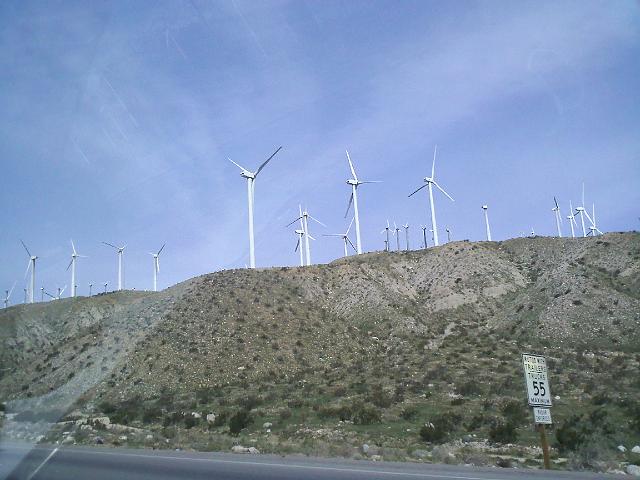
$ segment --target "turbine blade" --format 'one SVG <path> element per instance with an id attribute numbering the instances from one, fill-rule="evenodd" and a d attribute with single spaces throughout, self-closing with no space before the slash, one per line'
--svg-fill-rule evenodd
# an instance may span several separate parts
<path id="1" fill-rule="evenodd" d="M 379 183 L 383 183 L 383 181 L 360 181 L 357 183 L 362 184 L 370 184 Z"/>
<path id="2" fill-rule="evenodd" d="M 586 206 L 585 205 L 584 195 L 585 189 L 585 185 L 583 181 L 582 183 L 582 207 Z"/>
<path id="3" fill-rule="evenodd" d="M 344 237 L 344 234 L 322 234 L 322 236 L 335 237 Z"/>
<path id="4" fill-rule="evenodd" d="M 6 298 L 8 300 L 12 293 L 15 287 L 17 282 L 15 280 L 14 283 L 10 290 L 9 290 L 8 294 Z"/>
<path id="5" fill-rule="evenodd" d="M 431 178 L 433 179 L 435 175 L 435 166 L 437 151 L 437 143 L 434 148 L 434 152 L 432 166 Z"/>
<path id="6" fill-rule="evenodd" d="M 296 244 L 296 246 L 294 250 L 294 252 L 297 252 L 300 245 L 300 240 L 298 237 L 298 240 Z"/>
<path id="7" fill-rule="evenodd" d="M 346 232 L 345 235 L 349 235 L 348 234 L 352 226 L 355 219 L 355 215 L 353 218 L 352 216 L 352 219 Z"/>
<path id="8" fill-rule="evenodd" d="M 314 237 L 307 233 L 306 235 L 310 238 L 310 239 L 315 241 L 316 239 Z"/>
<path id="9" fill-rule="evenodd" d="M 349 154 L 347 150 L 346 153 L 347 157 L 351 172 L 353 176 L 354 180 L 356 180 L 357 183 L 358 181 L 358 179 Z"/>
<path id="10" fill-rule="evenodd" d="M 67 272 L 71 266 L 73 262 L 73 257 L 72 259 L 68 265 L 66 269 Z"/>
<path id="11" fill-rule="evenodd" d="M 346 239 L 353 249 L 355 251 L 357 251 L 357 249 L 350 239 L 347 236 Z"/>
<path id="12" fill-rule="evenodd" d="M 164 244 L 163 244 L 161 248 L 157 253 L 158 256 L 161 252 L 162 252 L 165 247 L 166 243 Z"/>
<path id="13" fill-rule="evenodd" d="M 248 170 L 237 163 L 229 158 L 228 159 L 229 161 L 238 167 L 242 170 L 248 172 Z"/>
<path id="14" fill-rule="evenodd" d="M 426 184 L 422 186 L 417 189 L 407 196 L 409 197 L 413 196 L 416 193 L 427 186 L 427 184 Z"/>
<path id="15" fill-rule="evenodd" d="M 27 267 L 25 271 L 24 278 L 26 280 L 29 270 L 31 266 L 31 259 L 29 259 L 28 262 Z"/>
<path id="16" fill-rule="evenodd" d="M 21 239 L 20 241 L 22 244 L 24 248 L 30 257 L 32 256 L 24 242 Z"/>
<path id="17" fill-rule="evenodd" d="M 456 201 L 438 184 L 438 183 L 434 181 L 433 180 L 434 185 L 443 193 L 452 201 Z"/>
<path id="18" fill-rule="evenodd" d="M 303 218 L 302 216 L 301 216 L 297 218 L 288 224 L 283 228 L 285 228 L 293 224 Z"/>
<path id="19" fill-rule="evenodd" d="M 308 215 L 309 217 L 310 218 L 319 224 L 325 227 L 326 227 L 326 225 L 320 221 L 318 220 L 314 217 L 310 215 Z"/>
<path id="20" fill-rule="evenodd" d="M 351 206 L 353 202 L 353 191 L 350 196 L 348 206 L 345 213 L 344 218 L 346 218 L 350 210 Z"/>
<path id="21" fill-rule="evenodd" d="M 554 202 L 557 209 L 559 210 L 559 208 L 557 200 L 555 196 L 554 197 Z"/>
<path id="22" fill-rule="evenodd" d="M 114 245 L 107 242 L 101 242 L 104 244 L 112 247 L 117 250 L 119 248 Z"/>
<path id="23" fill-rule="evenodd" d="M 263 164 L 259 167 L 254 176 L 254 177 L 258 177 L 257 176 L 260 172 L 267 164 L 282 148 L 282 146 L 280 146 Z"/>
<path id="24" fill-rule="evenodd" d="M 74 255 L 77 254 L 74 243 L 72 239 L 70 239 L 71 241 L 72 248 Z"/>

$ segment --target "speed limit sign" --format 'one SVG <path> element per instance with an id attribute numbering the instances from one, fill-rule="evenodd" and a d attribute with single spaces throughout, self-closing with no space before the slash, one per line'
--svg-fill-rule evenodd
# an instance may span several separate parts
<path id="1" fill-rule="evenodd" d="M 528 401 L 529 406 L 548 407 L 552 405 L 549 382 L 548 379 L 546 362 L 544 357 L 538 355 L 522 354 L 522 357 L 525 379 L 527 385 Z"/>

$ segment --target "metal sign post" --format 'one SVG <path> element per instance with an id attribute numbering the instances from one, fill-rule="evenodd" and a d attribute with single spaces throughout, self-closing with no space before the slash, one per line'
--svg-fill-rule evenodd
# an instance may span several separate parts
<path id="1" fill-rule="evenodd" d="M 533 408 L 534 422 L 540 434 L 540 439 L 543 452 L 544 466 L 545 469 L 551 469 L 550 464 L 549 447 L 546 435 L 546 430 L 545 425 L 552 424 L 551 414 L 549 409 L 552 405 L 549 382 L 547 373 L 546 361 L 544 357 L 537 355 L 523 354 L 522 357 L 525 380 L 527 387 L 528 404 Z"/>

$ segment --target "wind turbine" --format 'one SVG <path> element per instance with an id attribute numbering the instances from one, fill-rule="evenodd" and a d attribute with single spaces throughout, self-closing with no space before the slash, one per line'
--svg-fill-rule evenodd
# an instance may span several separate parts
<path id="1" fill-rule="evenodd" d="M 577 226 L 577 222 L 575 220 L 574 210 L 572 206 L 572 202 L 570 200 L 570 212 L 568 216 L 567 214 L 567 219 L 569 220 L 571 231 L 572 238 L 575 238 L 575 232 L 574 225 Z"/>
<path id="2" fill-rule="evenodd" d="M 354 215 L 356 227 L 356 250 L 358 254 L 362 254 L 359 213 L 358 205 L 357 188 L 360 184 L 375 183 L 382 183 L 379 181 L 360 181 L 357 176 L 348 152 L 346 150 L 346 155 L 353 178 L 346 181 L 346 183 L 352 187 L 352 191 L 347 209 L 345 213 L 345 218 L 347 218 L 352 202 L 354 206 Z"/>
<path id="3" fill-rule="evenodd" d="M 298 236 L 298 238 L 294 252 L 298 252 L 299 250 L 300 260 L 300 264 L 301 268 L 305 264 L 302 243 L 304 234 L 305 234 L 304 230 L 300 229 L 296 229 L 295 232 Z"/>
<path id="4" fill-rule="evenodd" d="M 44 300 L 44 287 L 41 287 L 41 302 L 45 301 Z"/>
<path id="5" fill-rule="evenodd" d="M 584 181 L 582 184 L 582 205 L 578 207 L 576 207 L 576 213 L 580 215 L 582 229 L 583 233 L 583 237 L 586 237 L 587 235 L 585 226 L 584 217 L 586 215 L 588 220 L 593 224 L 592 220 L 589 216 L 585 208 L 584 191 Z"/>
<path id="6" fill-rule="evenodd" d="M 89 283 L 89 296 L 92 296 L 92 289 L 93 283 Z"/>
<path id="7" fill-rule="evenodd" d="M 156 253 L 148 253 L 153 256 L 154 267 L 153 265 L 154 270 L 153 281 L 153 291 L 156 292 L 157 290 L 157 275 L 159 272 L 159 256 L 166 244 L 163 244 L 159 251 Z"/>
<path id="8" fill-rule="evenodd" d="M 249 242 L 250 264 L 250 268 L 255 268 L 254 225 L 254 190 L 255 180 L 258 175 L 267 164 L 282 148 L 281 145 L 267 160 L 263 162 L 255 172 L 251 172 L 237 163 L 230 159 L 228 160 L 241 169 L 240 175 L 247 180 L 248 204 L 249 230 Z"/>
<path id="9" fill-rule="evenodd" d="M 28 254 L 30 258 L 25 273 L 25 279 L 30 268 L 31 270 L 31 278 L 29 292 L 29 303 L 34 303 L 35 279 L 35 271 L 37 256 L 31 254 L 28 249 L 24 242 L 21 240 L 22 245 Z"/>
<path id="10" fill-rule="evenodd" d="M 401 251 L 400 250 L 399 232 L 401 229 L 397 227 L 396 223 L 394 221 L 394 234 L 396 238 L 397 252 Z"/>
<path id="11" fill-rule="evenodd" d="M 122 290 L 123 286 L 122 269 L 123 264 L 122 259 L 123 261 L 123 252 L 127 245 L 120 247 L 116 247 L 115 245 L 105 242 L 101 242 L 104 244 L 113 248 L 117 251 L 118 259 L 118 290 Z"/>
<path id="12" fill-rule="evenodd" d="M 76 264 L 77 258 L 87 258 L 86 256 L 78 254 L 75 247 L 73 240 L 71 238 L 72 251 L 71 260 L 67 268 L 68 271 L 71 267 L 71 297 L 75 297 L 77 293 L 76 276 Z"/>
<path id="13" fill-rule="evenodd" d="M 10 290 L 5 290 L 4 308 L 7 308 L 8 306 L 10 297 L 14 289 L 17 282 L 14 282 L 14 283 Z"/>
<path id="14" fill-rule="evenodd" d="M 421 228 L 423 232 L 423 235 L 424 249 L 428 248 L 428 245 L 426 233 L 428 227 L 424 225 L 421 225 Z"/>
<path id="15" fill-rule="evenodd" d="M 433 235 L 434 246 L 439 246 L 438 238 L 436 218 L 433 194 L 433 184 L 452 201 L 454 200 L 435 180 L 435 163 L 437 151 L 437 144 L 434 150 L 434 155 L 433 159 L 431 177 L 425 177 L 424 180 L 425 184 L 417 189 L 408 196 L 410 197 L 423 188 L 428 187 L 431 210 L 431 215 Z"/>
<path id="16" fill-rule="evenodd" d="M 287 227 L 300 220 L 302 229 L 304 233 L 305 246 L 306 256 L 306 262 L 307 266 L 311 265 L 311 257 L 310 250 L 309 239 L 316 240 L 309 234 L 308 222 L 309 218 L 313 220 L 322 226 L 326 227 L 326 225 L 311 215 L 309 213 L 306 208 L 303 211 L 299 205 L 300 216 L 285 226 Z"/>
<path id="17" fill-rule="evenodd" d="M 555 196 L 554 195 L 554 199 L 555 207 L 551 209 L 553 210 L 555 214 L 558 237 L 562 238 L 561 224 L 562 220 L 562 219 L 559 206 Z"/>
<path id="18" fill-rule="evenodd" d="M 104 292 L 106 295 L 107 291 L 107 288 L 108 282 L 104 282 Z"/>
<path id="19" fill-rule="evenodd" d="M 491 234 L 488 217 L 488 206 L 483 204 L 482 209 L 484 210 L 484 214 L 486 226 L 486 231 L 487 241 L 491 241 Z"/>
<path id="20" fill-rule="evenodd" d="M 409 225 L 410 224 L 406 223 L 402 226 L 405 230 L 406 249 L 406 251 L 408 251 L 410 250 L 409 241 Z"/>
<path id="21" fill-rule="evenodd" d="M 57 287 L 57 300 L 60 300 L 63 293 L 66 289 L 67 286 L 61 287 L 63 288 Z"/>
<path id="22" fill-rule="evenodd" d="M 446 229 L 447 237 L 447 242 L 450 243 L 451 241 L 451 231 L 448 226 Z"/>
<path id="23" fill-rule="evenodd" d="M 380 232 L 381 234 L 386 232 L 385 249 L 387 252 L 390 250 L 390 226 L 388 218 L 387 220 L 387 226 Z"/>
<path id="24" fill-rule="evenodd" d="M 351 221 L 348 228 L 346 232 L 341 234 L 323 234 L 323 236 L 340 237 L 343 239 L 344 245 L 344 256 L 347 257 L 348 255 L 348 245 L 352 245 L 351 246 L 356 252 L 358 251 L 356 246 L 352 243 L 348 236 L 351 227 L 354 221 L 355 217 L 351 220 Z"/>
<path id="25" fill-rule="evenodd" d="M 595 204 L 592 204 L 592 211 L 591 226 L 589 227 L 590 233 L 589 231 L 588 235 L 596 236 L 598 234 L 603 234 L 597 227 L 596 223 Z"/>

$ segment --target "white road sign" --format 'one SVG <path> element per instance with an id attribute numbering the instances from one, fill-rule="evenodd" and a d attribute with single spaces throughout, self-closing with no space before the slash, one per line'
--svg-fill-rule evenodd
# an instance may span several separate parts
<path id="1" fill-rule="evenodd" d="M 550 409 L 546 408 L 537 407 L 533 407 L 534 421 L 537 424 L 552 424 L 551 413 Z"/>
<path id="2" fill-rule="evenodd" d="M 548 380 L 546 362 L 544 357 L 537 355 L 523 354 L 522 356 L 525 379 L 527 385 L 528 403 L 531 406 L 550 407 L 552 404 L 549 384 Z"/>

